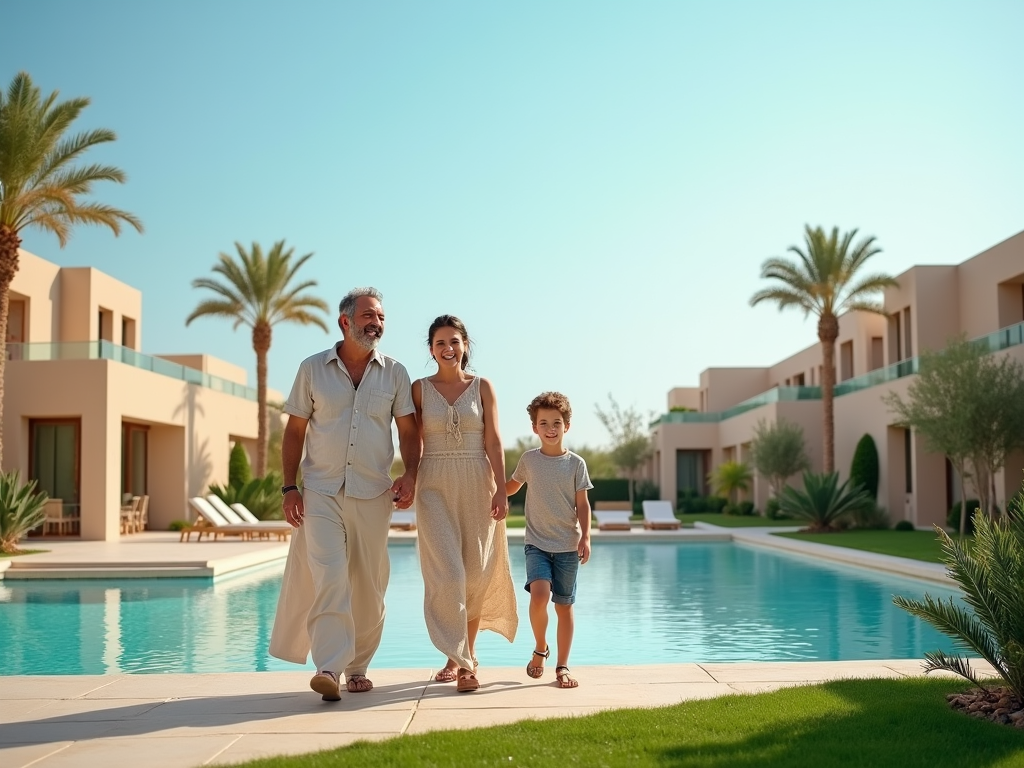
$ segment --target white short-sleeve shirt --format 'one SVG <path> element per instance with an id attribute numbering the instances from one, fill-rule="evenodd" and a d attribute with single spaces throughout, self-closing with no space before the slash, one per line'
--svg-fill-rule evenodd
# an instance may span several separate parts
<path id="1" fill-rule="evenodd" d="M 290 394 L 284 406 L 284 412 L 309 420 L 305 437 L 305 454 L 301 465 L 304 488 L 335 497 L 344 485 L 349 496 L 364 499 L 375 498 L 392 487 L 390 471 L 394 456 L 391 425 L 393 419 L 415 413 L 408 372 L 403 365 L 375 350 L 357 389 L 339 357 L 336 346 L 308 358 L 301 363 Z"/>

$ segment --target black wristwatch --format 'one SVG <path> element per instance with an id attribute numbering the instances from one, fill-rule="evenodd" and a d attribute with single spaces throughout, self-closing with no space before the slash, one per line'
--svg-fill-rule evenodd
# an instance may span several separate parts
<path id="1" fill-rule="evenodd" d="M 297 485 L 290 485 L 286 486 L 283 486 L 281 490 L 284 497 L 287 493 L 291 491 L 295 491 L 299 490 Z"/>

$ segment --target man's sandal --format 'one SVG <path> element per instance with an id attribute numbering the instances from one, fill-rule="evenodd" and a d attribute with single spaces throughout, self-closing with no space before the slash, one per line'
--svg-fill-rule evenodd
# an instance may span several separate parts
<path id="1" fill-rule="evenodd" d="M 453 682 L 457 680 L 458 674 L 458 669 L 446 666 L 437 672 L 433 679 L 437 682 Z"/>
<path id="2" fill-rule="evenodd" d="M 527 665 L 526 670 L 528 676 L 534 679 L 538 679 L 543 676 L 544 670 L 544 666 L 534 666 L 531 658 L 531 663 Z M 546 660 L 550 655 L 550 648 L 546 646 L 545 652 L 532 651 L 534 655 Z"/>
<path id="3" fill-rule="evenodd" d="M 573 688 L 578 687 L 578 681 L 572 677 L 571 677 L 569 668 L 566 666 L 558 666 L 555 671 L 556 673 L 556 678 L 561 688 Z"/>
<path id="4" fill-rule="evenodd" d="M 457 692 L 468 692 L 477 690 L 479 687 L 479 682 L 474 673 L 468 669 L 460 667 L 457 682 Z"/>
<path id="5" fill-rule="evenodd" d="M 347 689 L 349 693 L 369 692 L 373 687 L 372 682 L 366 677 L 363 675 L 355 674 L 348 677 Z"/>

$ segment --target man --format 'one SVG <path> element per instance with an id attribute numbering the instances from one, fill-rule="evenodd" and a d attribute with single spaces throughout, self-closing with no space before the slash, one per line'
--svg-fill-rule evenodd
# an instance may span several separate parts
<path id="1" fill-rule="evenodd" d="M 380 642 L 385 613 L 384 596 L 390 573 L 387 542 L 392 506 L 411 507 L 421 447 L 408 375 L 402 364 L 377 352 L 385 321 L 379 290 L 361 287 L 348 293 L 339 305 L 340 343 L 303 361 L 284 409 L 289 416 L 282 443 L 284 517 L 297 530 L 290 547 L 270 647 L 272 656 L 303 664 L 310 650 L 317 670 L 309 686 L 328 701 L 340 700 L 340 675 L 344 673 L 348 692 L 365 692 L 373 687 L 365 672 Z M 394 456 L 391 421 L 396 422 L 405 473 L 392 483 L 390 471 Z M 305 445 L 302 467 L 303 491 L 298 490 L 295 479 Z"/>

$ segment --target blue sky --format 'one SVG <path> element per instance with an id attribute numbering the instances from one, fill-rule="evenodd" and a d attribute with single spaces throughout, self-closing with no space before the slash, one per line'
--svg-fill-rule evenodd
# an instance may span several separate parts
<path id="1" fill-rule="evenodd" d="M 475 369 L 496 385 L 505 443 L 530 432 L 524 406 L 540 390 L 561 389 L 575 405 L 570 444 L 607 442 L 593 409 L 609 395 L 644 411 L 663 411 L 669 388 L 694 385 L 705 367 L 768 365 L 816 341 L 813 319 L 748 304 L 763 260 L 800 241 L 805 222 L 874 234 L 883 250 L 871 266 L 896 274 L 917 263 L 956 263 L 1024 229 L 1024 45 L 1024 2 L 809 2 L 263 2 L 133 2 L 38 0 L 5 8 L 0 70 L 4 86 L 18 69 L 28 71 L 44 91 L 92 98 L 79 127 L 111 127 L 120 138 L 89 158 L 114 163 L 129 173 L 127 185 L 97 187 L 96 198 L 135 212 L 146 224 L 145 235 L 82 228 L 63 251 L 52 237 L 28 231 L 23 247 L 61 265 L 92 265 L 144 291 L 143 352 L 204 352 L 255 370 L 249 335 L 213 318 L 183 325 L 202 295 L 189 285 L 237 242 L 270 244 L 283 237 L 299 254 L 315 252 L 304 272 L 331 306 L 352 286 L 372 284 L 384 291 L 387 323 L 382 349 L 405 363 L 414 378 L 431 372 L 424 333 L 441 312 L 462 316 L 473 339 Z M 270 386 L 288 392 L 298 361 L 334 341 L 317 329 L 278 326 L 270 356 Z"/>

